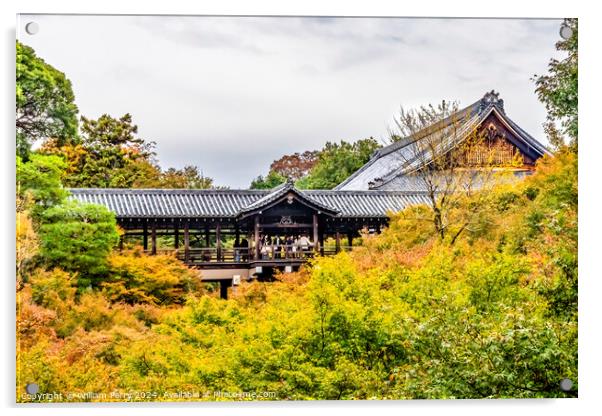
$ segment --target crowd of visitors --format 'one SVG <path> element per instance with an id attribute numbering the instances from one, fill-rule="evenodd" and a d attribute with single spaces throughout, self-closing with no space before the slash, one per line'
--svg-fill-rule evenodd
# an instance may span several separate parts
<path id="1" fill-rule="evenodd" d="M 313 249 L 314 244 L 305 233 L 300 235 L 288 235 L 284 236 L 278 235 L 274 236 L 264 235 L 259 239 L 259 253 L 261 259 L 270 259 L 297 258 L 306 257 L 309 252 Z M 252 253 L 249 249 L 250 245 L 247 239 L 243 238 L 239 244 L 235 244 L 235 261 L 247 261 Z"/>

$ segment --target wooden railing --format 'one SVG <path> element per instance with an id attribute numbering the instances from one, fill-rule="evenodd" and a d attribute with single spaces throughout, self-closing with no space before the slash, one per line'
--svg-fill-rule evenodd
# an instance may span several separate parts
<path id="1" fill-rule="evenodd" d="M 313 258 L 317 255 L 323 255 L 325 256 L 334 255 L 342 251 L 352 251 L 352 246 L 340 246 L 338 250 L 335 246 L 328 246 L 315 250 L 314 244 L 303 247 L 295 245 L 272 245 L 261 247 L 258 256 L 254 248 L 218 248 L 214 247 L 204 248 L 190 248 L 186 251 L 184 248 L 174 249 L 157 249 L 155 253 L 150 250 L 145 250 L 146 254 L 172 254 L 175 252 L 177 258 L 189 264 L 210 263 L 237 263 L 244 264 L 252 262 L 263 261 L 284 262 L 291 261 L 302 261 Z"/>

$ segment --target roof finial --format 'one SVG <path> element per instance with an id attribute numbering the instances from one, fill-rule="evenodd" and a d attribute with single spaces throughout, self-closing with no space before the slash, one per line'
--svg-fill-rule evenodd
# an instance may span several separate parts
<path id="1" fill-rule="evenodd" d="M 491 91 L 486 93 L 481 100 L 481 110 L 491 105 L 497 106 L 496 107 L 504 112 L 504 100 L 499 97 L 499 93 L 492 89 Z"/>

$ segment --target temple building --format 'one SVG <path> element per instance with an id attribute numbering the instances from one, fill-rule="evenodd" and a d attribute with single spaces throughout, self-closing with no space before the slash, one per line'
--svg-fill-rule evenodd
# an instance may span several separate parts
<path id="1" fill-rule="evenodd" d="M 203 281 L 220 282 L 222 297 L 227 297 L 227 288 L 249 278 L 270 279 L 275 270 L 292 271 L 314 256 L 332 254 L 351 249 L 362 233 L 377 233 L 388 224 L 389 215 L 412 205 L 429 203 L 428 196 L 418 173 L 429 158 L 414 158 L 409 150 L 418 140 L 426 140 L 427 134 L 419 134 L 413 137 L 407 137 L 377 151 L 368 163 L 332 190 L 299 190 L 291 180 L 271 190 L 257 190 L 123 189 L 70 189 L 71 197 L 79 201 L 103 205 L 115 213 L 118 224 L 124 231 L 120 245 L 140 244 L 149 254 L 172 252 L 191 267 L 199 268 Z M 459 111 L 427 132 L 443 131 L 453 123 L 457 123 L 453 139 L 441 140 L 442 152 L 451 152 L 474 131 L 485 132 L 487 149 L 477 149 L 464 157 L 467 168 L 478 168 L 485 155 L 500 169 L 508 165 L 518 177 L 533 171 L 536 160 L 549 152 L 546 148 L 518 126 L 506 115 L 502 100 L 492 91 L 470 106 Z"/>
<path id="2" fill-rule="evenodd" d="M 365 165 L 336 187 L 335 190 L 386 190 L 409 191 L 424 190 L 424 184 L 417 172 L 429 162 L 428 157 L 421 157 L 416 150 L 416 142 L 428 140 L 430 136 L 445 132 L 434 141 L 434 145 L 441 147 L 436 153 L 451 152 L 476 132 L 484 133 L 486 139 L 481 149 L 475 149 L 465 156 L 466 167 L 477 167 L 486 160 L 492 168 L 511 170 L 518 176 L 529 174 L 534 169 L 536 160 L 545 155 L 550 153 L 548 149 L 521 128 L 508 117 L 504 109 L 504 103 L 497 92 L 492 91 L 485 94 L 483 98 L 451 115 L 440 122 L 423 135 L 419 131 L 415 136 L 403 138 L 377 151 Z M 446 134 L 450 137 L 446 141 Z"/>

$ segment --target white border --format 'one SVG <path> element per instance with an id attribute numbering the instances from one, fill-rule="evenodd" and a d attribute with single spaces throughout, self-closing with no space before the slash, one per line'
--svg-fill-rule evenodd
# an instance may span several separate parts
<path id="1" fill-rule="evenodd" d="M 600 52 L 598 39 L 602 39 L 600 14 L 595 11 L 595 2 L 506 0 L 502 2 L 471 1 L 467 0 L 414 1 L 408 2 L 343 0 L 337 1 L 299 0 L 288 2 L 273 0 L 202 1 L 166 0 L 129 1 L 117 0 L 78 1 L 72 0 L 5 0 L 0 2 L 2 26 L 2 75 L 3 163 L 2 176 L 6 197 L 2 206 L 2 246 L 0 250 L 4 271 L 2 293 L 3 340 L 0 344 L 4 364 L 1 378 L 2 404 L 8 414 L 29 414 L 46 413 L 66 415 L 81 415 L 83 406 L 88 415 L 113 414 L 144 415 L 163 415 L 167 412 L 176 412 L 180 415 L 195 413 L 262 415 L 305 415 L 309 412 L 323 414 L 341 411 L 353 415 L 374 411 L 384 415 L 405 413 L 465 415 L 501 415 L 531 413 L 551 415 L 596 414 L 602 406 L 598 389 L 601 385 L 600 352 L 602 348 L 600 298 L 602 294 L 599 237 L 602 233 L 598 212 L 601 206 L 600 158 L 602 154 L 602 135 L 597 125 L 600 114 Z M 41 406 L 15 406 L 14 401 L 14 249 L 14 67 L 14 46 L 16 13 L 171 14 L 290 15 L 405 16 L 517 17 L 580 17 L 580 127 L 582 139 L 580 143 L 580 228 L 579 235 L 580 253 L 579 272 L 580 282 L 579 399 L 553 400 L 536 400 L 369 402 L 223 403 L 140 405 L 82 405 L 57 407 Z"/>

